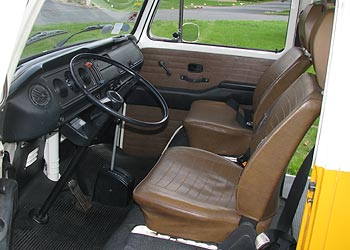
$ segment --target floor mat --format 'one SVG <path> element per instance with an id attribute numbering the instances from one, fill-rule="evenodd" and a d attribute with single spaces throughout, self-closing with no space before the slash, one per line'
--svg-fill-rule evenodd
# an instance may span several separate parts
<path id="1" fill-rule="evenodd" d="M 79 209 L 75 204 L 75 200 L 71 194 L 67 192 L 63 192 L 49 211 L 50 218 L 48 223 L 44 225 L 39 225 L 35 223 L 29 218 L 28 213 L 25 209 L 18 214 L 14 222 L 14 229 L 11 244 L 11 249 L 17 250 L 24 249 L 28 250 L 55 249 L 61 250 L 70 249 L 102 249 L 112 234 L 120 225 L 128 212 L 129 208 L 123 208 L 109 207 L 94 203 L 92 208 L 86 213 Z"/>

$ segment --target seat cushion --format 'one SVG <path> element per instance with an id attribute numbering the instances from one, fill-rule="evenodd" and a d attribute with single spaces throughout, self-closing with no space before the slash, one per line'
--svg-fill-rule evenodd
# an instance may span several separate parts
<path id="1" fill-rule="evenodd" d="M 198 149 L 186 147 L 174 147 L 167 150 L 146 178 L 138 185 L 134 191 L 134 199 L 140 206 L 145 216 L 146 225 L 151 229 L 160 233 L 188 239 L 210 242 L 220 242 L 224 240 L 233 229 L 237 227 L 240 217 L 236 212 L 236 188 L 242 169 L 241 167 L 220 156 Z M 259 224 L 259 231 L 263 230 L 269 223 L 269 220 Z"/>
<path id="2" fill-rule="evenodd" d="M 222 102 L 203 100 L 192 102 L 190 113 L 189 112 L 183 123 L 187 134 L 190 146 L 206 150 L 217 154 L 230 155 L 239 155 L 245 153 L 249 146 L 252 134 L 251 130 L 241 127 L 236 121 L 236 111 L 225 103 Z"/>

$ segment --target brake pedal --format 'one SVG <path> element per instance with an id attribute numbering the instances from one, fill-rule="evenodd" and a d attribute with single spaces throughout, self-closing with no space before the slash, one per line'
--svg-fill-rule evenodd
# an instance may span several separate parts
<path id="1" fill-rule="evenodd" d="M 78 184 L 76 180 L 71 180 L 67 182 L 67 184 L 71 192 L 76 199 L 83 211 L 86 212 L 92 207 L 92 204 L 86 197 L 83 193 Z"/>

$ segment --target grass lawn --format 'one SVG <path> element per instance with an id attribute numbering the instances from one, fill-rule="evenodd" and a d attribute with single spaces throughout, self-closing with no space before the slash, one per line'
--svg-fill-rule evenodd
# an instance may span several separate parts
<path id="1" fill-rule="evenodd" d="M 295 176 L 304 159 L 308 153 L 312 148 L 315 144 L 317 133 L 319 121 L 319 117 L 314 123 L 310 129 L 308 131 L 299 145 L 297 149 L 288 166 L 287 173 Z"/>

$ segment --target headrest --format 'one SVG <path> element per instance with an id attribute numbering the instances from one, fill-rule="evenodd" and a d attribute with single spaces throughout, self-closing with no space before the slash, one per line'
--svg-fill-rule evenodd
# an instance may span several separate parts
<path id="1" fill-rule="evenodd" d="M 327 67 L 329 55 L 331 39 L 333 26 L 334 13 L 334 9 L 332 10 L 328 10 L 324 12 L 321 18 L 320 18 L 312 32 L 310 39 L 310 46 L 313 63 L 319 85 L 323 90 L 327 71 Z"/>
<path id="2" fill-rule="evenodd" d="M 300 13 L 299 18 L 298 31 L 299 29 L 299 36 L 301 47 L 305 48 L 309 53 L 310 51 L 310 37 L 312 30 L 320 17 L 322 12 L 325 10 L 325 6 L 322 4 L 310 4 Z"/>

